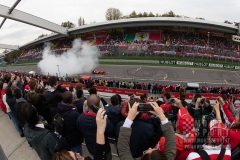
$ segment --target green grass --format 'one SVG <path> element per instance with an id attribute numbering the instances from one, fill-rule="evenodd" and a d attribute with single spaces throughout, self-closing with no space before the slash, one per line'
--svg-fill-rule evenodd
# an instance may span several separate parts
<path id="1" fill-rule="evenodd" d="M 177 61 L 186 61 L 202 63 L 211 63 L 220 64 L 231 65 L 235 65 L 239 66 L 240 64 L 236 62 L 223 61 L 209 60 L 193 58 L 185 58 L 187 57 L 182 58 L 166 57 L 150 56 L 103 56 L 105 57 L 100 57 L 100 59 L 119 59 L 136 60 L 160 60 Z"/>
<path id="2" fill-rule="evenodd" d="M 234 69 L 222 68 L 207 67 L 199 66 L 194 66 L 178 65 L 173 65 L 157 64 L 147 63 L 131 62 L 133 63 L 125 62 L 99 62 L 99 64 L 108 65 L 131 65 L 135 66 L 133 65 L 144 66 L 163 66 L 170 67 L 168 66 L 173 67 L 177 67 L 192 68 L 197 68 L 210 69 L 223 70 L 238 71 Z"/>

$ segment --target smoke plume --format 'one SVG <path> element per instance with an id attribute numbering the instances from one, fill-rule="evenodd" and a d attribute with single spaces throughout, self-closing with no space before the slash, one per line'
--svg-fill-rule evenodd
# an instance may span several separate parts
<path id="1" fill-rule="evenodd" d="M 97 47 L 91 45 L 85 42 L 84 42 L 80 39 L 75 39 L 73 42 L 72 47 L 71 49 L 61 54 L 52 53 L 50 44 L 49 43 L 45 49 L 44 48 L 42 60 L 38 63 L 38 68 L 41 70 L 42 74 L 48 75 L 55 75 L 60 73 L 60 76 L 71 75 L 81 74 L 82 73 L 89 72 L 95 68 L 98 64 L 98 51 Z"/>

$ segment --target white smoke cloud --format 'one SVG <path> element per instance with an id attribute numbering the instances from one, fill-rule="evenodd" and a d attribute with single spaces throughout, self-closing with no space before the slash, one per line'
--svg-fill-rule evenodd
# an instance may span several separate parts
<path id="1" fill-rule="evenodd" d="M 60 76 L 70 75 L 74 75 L 79 74 L 86 72 L 89 72 L 95 68 L 98 64 L 98 55 L 99 55 L 97 47 L 91 45 L 85 42 L 84 42 L 80 39 L 75 39 L 73 42 L 72 48 L 66 52 L 60 55 L 57 55 L 51 51 L 49 43 L 47 46 L 44 50 L 43 52 L 43 56 L 42 60 L 38 63 L 38 68 L 41 70 L 42 74 L 46 74 L 55 75 L 59 73 L 60 71 Z M 59 68 L 59 72 L 58 71 L 58 66 Z"/>

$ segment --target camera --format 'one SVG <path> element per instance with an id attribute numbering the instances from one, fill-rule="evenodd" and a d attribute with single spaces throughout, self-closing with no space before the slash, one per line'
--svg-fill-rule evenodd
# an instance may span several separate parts
<path id="1" fill-rule="evenodd" d="M 202 98 L 200 102 L 202 104 L 204 104 L 206 100 L 205 98 Z"/>
<path id="2" fill-rule="evenodd" d="M 152 104 L 144 103 L 140 103 L 138 107 L 137 111 L 144 112 L 153 111 L 154 110 L 152 106 L 150 105 Z"/>
<path id="3" fill-rule="evenodd" d="M 175 103 L 175 99 L 171 98 L 170 101 L 171 104 L 174 104 Z"/>

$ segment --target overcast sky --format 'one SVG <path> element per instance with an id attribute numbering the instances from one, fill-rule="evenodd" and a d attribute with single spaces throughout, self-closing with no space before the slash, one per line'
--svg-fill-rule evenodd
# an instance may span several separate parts
<path id="1" fill-rule="evenodd" d="M 134 9 L 137 13 L 140 12 L 149 12 L 162 14 L 171 10 L 176 14 L 180 15 L 184 15 L 193 18 L 202 17 L 208 20 L 220 22 L 224 22 L 226 20 L 240 22 L 240 0 L 83 0 L 85 1 L 77 0 L 23 0 L 17 5 L 16 9 L 26 12 L 53 22 L 57 24 L 60 24 L 65 21 L 70 21 L 76 24 L 80 16 L 84 18 L 86 23 L 90 23 L 95 21 L 100 22 L 105 21 L 105 13 L 107 9 L 111 7 L 117 8 L 125 15 L 129 15 Z M 35 39 L 43 33 L 45 34 L 50 32 L 45 30 L 34 27 L 11 20 L 7 20 L 0 31 L 0 43 L 5 44 L 17 45 L 21 45 L 31 41 Z M 0 4 L 10 7 L 13 5 L 16 0 L 0 0 Z M 0 22 L 4 19 L 0 16 Z"/>

